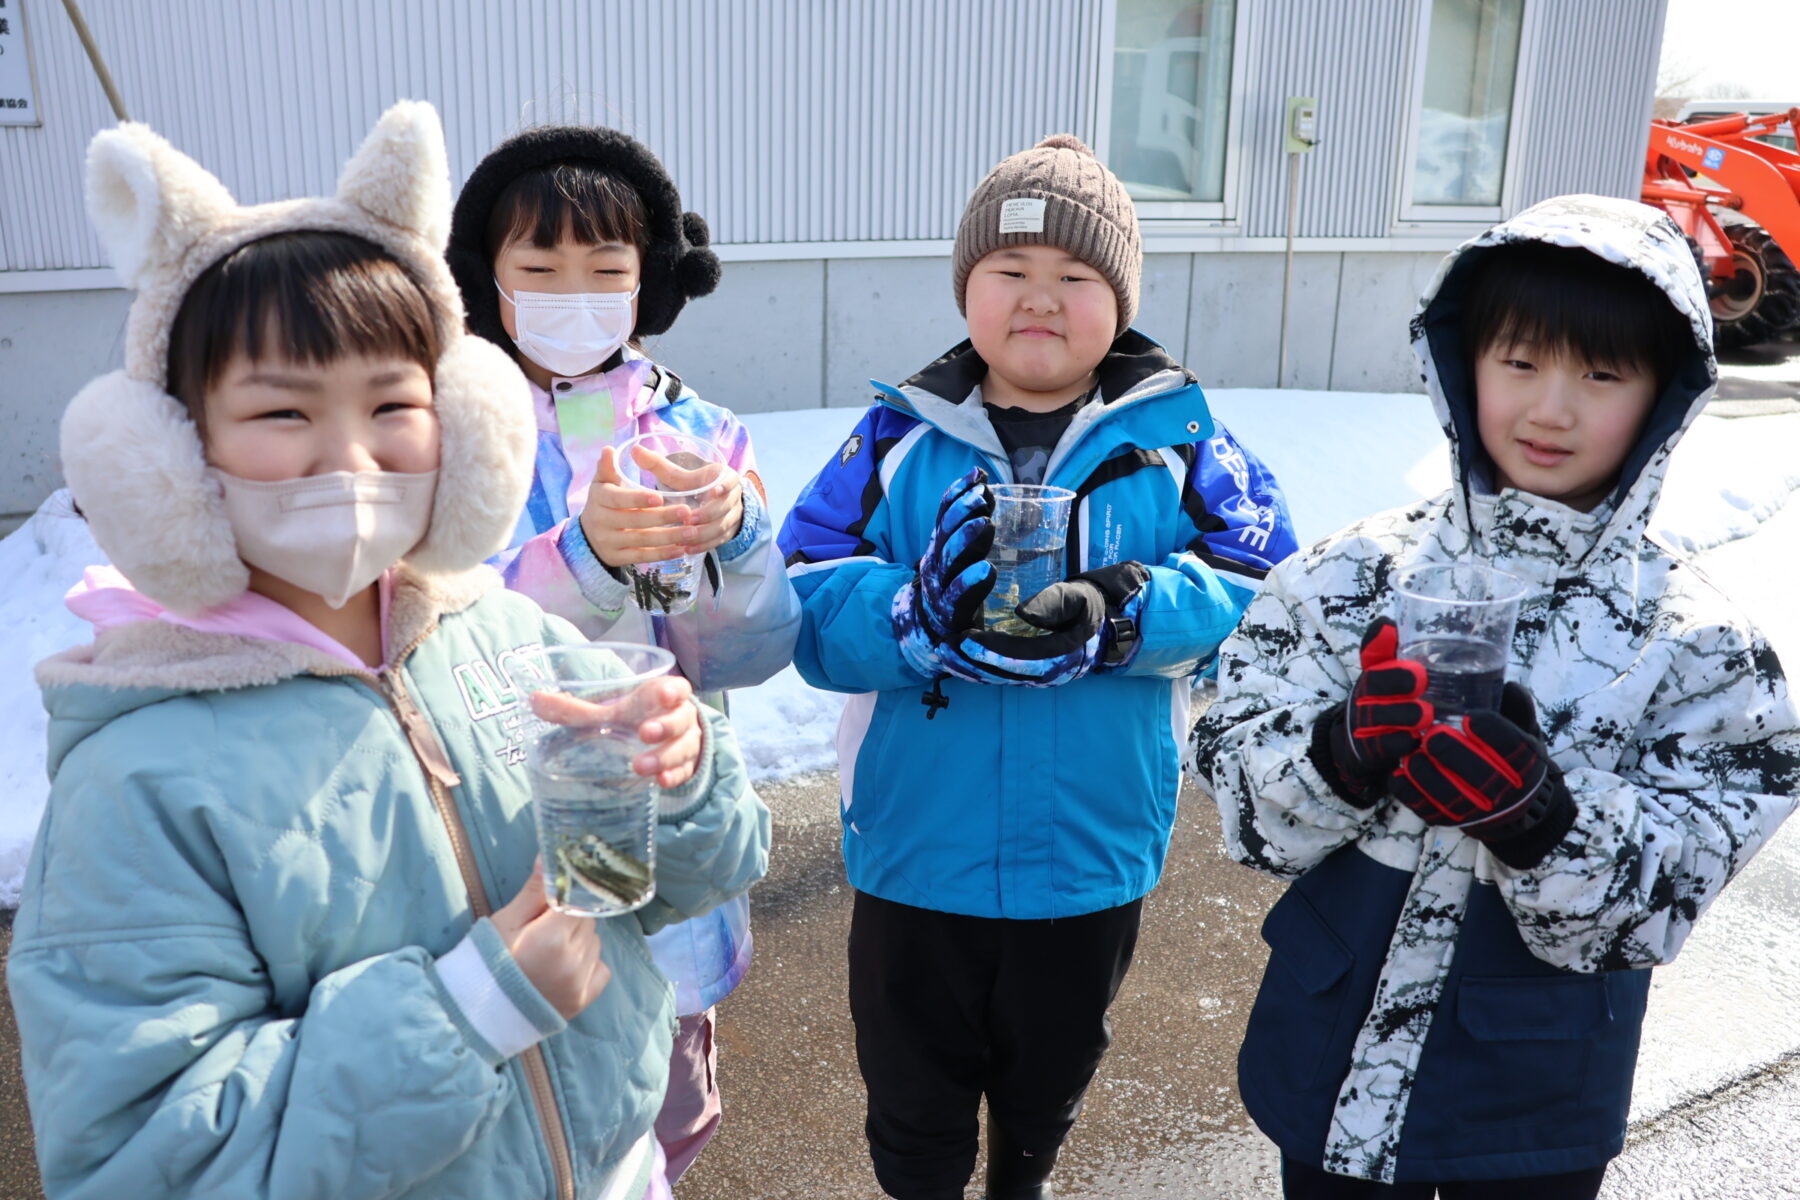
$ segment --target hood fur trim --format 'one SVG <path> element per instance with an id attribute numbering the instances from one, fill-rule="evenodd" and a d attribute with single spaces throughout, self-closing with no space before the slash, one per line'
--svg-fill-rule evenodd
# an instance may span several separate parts
<path id="1" fill-rule="evenodd" d="M 36 666 L 36 679 L 42 688 L 83 686 L 122 690 L 197 692 L 269 685 L 304 674 L 344 674 L 348 669 L 341 660 L 311 647 L 265 639 L 203 632 L 157 620 L 136 621 L 104 632 L 92 642 L 46 658 Z M 397 651 L 411 645 L 430 630 L 443 615 L 463 611 L 501 584 L 498 574 L 486 566 L 450 575 L 429 576 L 401 567 L 389 605 L 388 642 Z"/>
<path id="2" fill-rule="evenodd" d="M 201 441 L 183 406 L 164 392 L 169 331 L 187 291 L 204 270 L 244 244 L 281 232 L 335 231 L 363 238 L 392 255 L 421 287 L 435 315 L 444 350 L 434 372 L 443 451 L 432 522 L 414 557 L 426 571 L 470 569 L 507 544 L 530 485 L 535 432 L 528 385 L 509 357 L 465 333 L 459 293 L 441 256 L 449 228 L 450 186 L 441 125 L 429 104 L 404 101 L 388 110 L 343 170 L 335 196 L 244 207 L 211 175 L 144 125 L 128 123 L 95 136 L 88 157 L 88 208 L 117 268 L 138 291 L 127 322 L 126 370 L 90 383 L 65 414 L 61 447 L 65 476 L 102 549 L 139 590 L 174 611 L 190 615 L 242 593 L 249 580 L 214 485 L 206 476 Z"/>

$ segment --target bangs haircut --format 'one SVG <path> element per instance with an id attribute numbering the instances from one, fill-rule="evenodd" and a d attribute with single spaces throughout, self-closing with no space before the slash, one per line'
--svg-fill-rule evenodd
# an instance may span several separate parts
<path id="1" fill-rule="evenodd" d="M 1532 242 L 1497 246 L 1485 252 L 1475 264 L 1464 302 L 1461 326 L 1462 340 L 1472 362 L 1496 347 L 1531 346 L 1536 353 L 1560 354 L 1602 369 L 1652 374 L 1660 393 L 1696 342 L 1691 327 L 1665 292 L 1643 275 L 1582 249 Z"/>
<path id="2" fill-rule="evenodd" d="M 582 246 L 617 243 L 635 246 L 641 255 L 648 251 L 648 213 L 639 192 L 623 179 L 588 164 L 565 162 L 534 169 L 518 176 L 499 194 L 490 213 L 485 232 L 485 252 L 491 263 L 510 242 L 525 241 L 538 249 L 552 249 L 567 235 Z"/>
<path id="3" fill-rule="evenodd" d="M 325 365 L 351 354 L 411 359 L 433 377 L 441 348 L 438 327 L 423 291 L 399 263 L 376 245 L 352 235 L 317 230 L 277 234 L 246 244 L 205 270 L 186 293 L 171 329 L 167 366 L 167 391 L 184 402 L 199 423 L 205 395 L 239 351 L 254 362 L 273 356 L 299 363 Z"/>

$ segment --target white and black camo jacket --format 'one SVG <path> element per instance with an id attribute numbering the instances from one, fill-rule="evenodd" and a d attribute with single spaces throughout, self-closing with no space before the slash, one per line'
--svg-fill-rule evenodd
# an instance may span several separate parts
<path id="1" fill-rule="evenodd" d="M 1792 812 L 1800 779 L 1800 727 L 1777 656 L 1740 610 L 1696 569 L 1645 532 L 1671 451 L 1711 394 L 1715 378 L 1706 298 L 1691 253 L 1669 219 L 1639 204 L 1594 197 L 1564 197 L 1539 205 L 1474 239 L 1446 260 L 1413 321 L 1413 343 L 1458 468 L 1453 489 L 1436 499 L 1362 520 L 1278 565 L 1220 653 L 1218 696 L 1194 730 L 1189 768 L 1218 804 L 1229 854 L 1255 869 L 1293 880 L 1348 844 L 1387 867 L 1413 871 L 1413 880 L 1342 1085 L 1324 1154 L 1332 1171 L 1392 1182 L 1409 1095 L 1474 879 L 1495 884 L 1527 947 L 1543 962 L 1578 973 L 1645 967 L 1673 960 L 1701 913 Z M 1306 756 L 1314 720 L 1345 699 L 1357 674 L 1360 638 L 1369 621 L 1390 611 L 1392 573 L 1413 563 L 1484 560 L 1528 581 L 1507 675 L 1531 689 L 1551 753 L 1580 809 L 1573 828 L 1539 865 L 1512 869 L 1451 827 L 1430 827 L 1397 802 L 1359 810 L 1338 797 Z M 1641 271 L 1661 287 L 1694 328 L 1696 353 L 1664 399 L 1679 407 L 1650 423 L 1638 473 L 1612 500 L 1588 514 L 1510 488 L 1493 495 L 1468 444 L 1476 437 L 1466 372 L 1432 328 L 1433 306 L 1462 255 L 1524 238 L 1577 246 Z"/>

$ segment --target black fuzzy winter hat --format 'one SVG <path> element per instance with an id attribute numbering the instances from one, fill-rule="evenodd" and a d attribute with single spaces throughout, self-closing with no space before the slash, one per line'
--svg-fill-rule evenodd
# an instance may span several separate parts
<path id="1" fill-rule="evenodd" d="M 699 214 L 683 211 L 676 186 L 653 152 L 623 132 L 596 126 L 544 126 L 530 129 L 502 143 L 481 161 L 464 185 L 454 208 L 447 260 L 463 296 L 470 331 L 511 351 L 512 343 L 501 324 L 498 295 L 484 243 L 489 217 L 502 192 L 523 173 L 565 162 L 593 166 L 628 183 L 642 199 L 647 215 L 649 248 L 644 252 L 634 338 L 665 333 L 688 299 L 710 294 L 720 281 L 721 263 L 708 246 L 711 234 Z"/>

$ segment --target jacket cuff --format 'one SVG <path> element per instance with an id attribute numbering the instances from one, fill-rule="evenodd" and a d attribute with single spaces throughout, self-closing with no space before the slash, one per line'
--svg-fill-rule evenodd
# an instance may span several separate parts
<path id="1" fill-rule="evenodd" d="M 538 991 L 512 957 L 491 920 L 483 917 L 453 949 L 436 960 L 435 971 L 438 983 L 450 1003 L 446 1006 L 456 1024 L 485 1061 L 496 1067 L 565 1027 L 567 1023 Z"/>
<path id="2" fill-rule="evenodd" d="M 658 822 L 662 824 L 678 824 L 691 818 L 707 801 L 715 777 L 714 766 L 715 740 L 709 727 L 706 709 L 696 704 L 696 713 L 702 744 L 693 776 L 685 783 L 674 788 L 659 788 Z"/>
<path id="3" fill-rule="evenodd" d="M 1566 786 L 1558 786 L 1547 810 L 1536 824 L 1511 837 L 1481 839 L 1493 855 L 1506 865 L 1517 870 L 1530 870 L 1540 865 L 1571 830 L 1578 814 L 1577 806 Z"/>
<path id="4" fill-rule="evenodd" d="M 615 617 L 623 611 L 630 594 L 629 585 L 598 559 L 586 537 L 578 517 L 572 516 L 565 521 L 558 539 L 558 548 L 584 599 L 597 610 Z"/>
<path id="5" fill-rule="evenodd" d="M 747 481 L 741 487 L 743 507 L 743 516 L 739 531 L 733 538 L 717 547 L 715 551 L 721 563 L 730 563 L 748 553 L 761 535 L 767 519 L 766 509 L 756 487 Z"/>
<path id="6" fill-rule="evenodd" d="M 1345 720 L 1343 705 L 1339 705 L 1323 714 L 1314 722 L 1307 756 L 1316 771 L 1336 795 L 1346 803 L 1365 812 L 1375 807 L 1382 796 L 1382 789 L 1376 785 L 1378 781 L 1351 781 L 1340 769 L 1332 749 L 1332 739 L 1335 731 Z"/>

